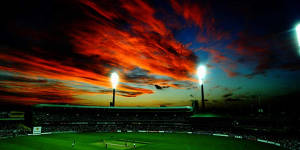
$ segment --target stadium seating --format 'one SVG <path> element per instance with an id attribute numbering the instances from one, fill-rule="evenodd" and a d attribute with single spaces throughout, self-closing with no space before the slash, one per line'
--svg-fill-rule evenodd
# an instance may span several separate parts
<path id="1" fill-rule="evenodd" d="M 34 106 L 30 112 L 31 127 L 38 126 L 42 126 L 42 133 L 78 132 L 170 132 L 180 132 L 198 134 L 219 135 L 223 135 L 257 141 L 270 141 L 275 143 L 279 143 L 282 147 L 294 150 L 300 147 L 300 138 L 295 135 L 294 137 L 292 133 L 284 134 L 288 132 L 281 129 L 284 125 L 284 121 L 277 121 L 273 119 L 261 118 L 247 118 L 241 119 L 238 117 L 191 117 L 193 114 L 191 107 L 158 108 L 145 107 L 147 108 L 135 107 L 131 108 L 127 107 L 99 107 L 77 106 L 70 106 L 50 105 L 46 104 Z M 23 127 L 24 121 L 19 121 L 3 120 L 2 118 L 0 129 L 0 138 L 12 137 L 22 135 L 26 135 L 31 132 L 31 131 Z M 281 131 L 282 132 L 275 132 L 274 129 Z"/>

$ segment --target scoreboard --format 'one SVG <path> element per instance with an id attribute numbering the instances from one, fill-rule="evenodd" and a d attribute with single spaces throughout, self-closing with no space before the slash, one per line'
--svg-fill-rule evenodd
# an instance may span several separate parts
<path id="1" fill-rule="evenodd" d="M 33 133 L 34 135 L 38 135 L 42 133 L 41 132 L 42 127 L 40 126 L 36 127 L 33 127 Z"/>

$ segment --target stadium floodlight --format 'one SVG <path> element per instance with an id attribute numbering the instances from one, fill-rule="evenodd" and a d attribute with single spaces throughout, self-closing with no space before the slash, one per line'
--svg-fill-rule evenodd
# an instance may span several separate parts
<path id="1" fill-rule="evenodd" d="M 206 67 L 202 65 L 198 67 L 197 70 L 198 80 L 199 78 L 199 84 L 202 85 L 203 83 L 204 77 L 205 79 L 206 71 Z"/>
<path id="2" fill-rule="evenodd" d="M 114 107 L 115 105 L 115 90 L 117 86 L 119 79 L 119 78 L 118 74 L 114 72 L 114 73 L 111 74 L 111 79 L 113 91 L 113 101 L 111 105 L 112 106 Z"/>
<path id="3" fill-rule="evenodd" d="M 197 68 L 197 72 L 199 83 L 201 86 L 202 103 L 202 110 L 203 112 L 205 108 L 204 97 L 204 92 L 203 81 L 206 75 L 206 67 L 203 65 L 202 65 Z"/>
<path id="4" fill-rule="evenodd" d="M 118 83 L 119 78 L 118 74 L 114 72 L 114 73 L 111 74 L 111 80 L 113 89 L 116 89 L 116 87 Z"/>
<path id="5" fill-rule="evenodd" d="M 300 25 L 299 23 L 296 27 L 296 31 L 298 42 L 299 48 L 300 46 Z"/>

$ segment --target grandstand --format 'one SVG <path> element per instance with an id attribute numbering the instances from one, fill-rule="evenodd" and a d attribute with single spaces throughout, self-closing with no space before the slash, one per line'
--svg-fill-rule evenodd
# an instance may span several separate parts
<path id="1" fill-rule="evenodd" d="M 192 107 L 187 106 L 179 107 L 107 107 L 89 106 L 67 105 L 60 105 L 40 104 L 34 106 L 32 112 L 33 126 L 42 126 L 42 130 L 45 132 L 52 132 L 56 130 L 60 130 L 62 129 L 57 129 L 57 125 L 64 130 L 77 131 L 83 128 L 90 131 L 124 131 L 129 130 L 133 131 L 144 130 L 185 130 L 191 127 L 188 122 L 188 118 L 192 115 Z"/>
<path id="2" fill-rule="evenodd" d="M 172 143 L 172 141 L 159 138 L 158 137 L 167 137 L 171 140 L 178 141 L 170 145 L 166 144 L 162 149 L 175 148 L 179 148 L 173 145 L 179 142 L 184 137 L 189 140 L 184 141 L 183 145 L 187 145 L 191 142 L 199 143 L 196 139 L 203 141 L 207 146 L 194 144 L 189 146 L 192 150 L 200 146 L 205 149 L 211 149 L 208 143 L 217 143 L 215 149 L 222 149 L 224 146 L 228 148 L 237 147 L 237 149 L 279 149 L 283 148 L 294 149 L 300 148 L 297 135 L 289 133 L 286 135 L 287 131 L 283 131 L 280 127 L 276 130 L 270 130 L 270 128 L 278 126 L 283 122 L 278 120 L 275 124 L 274 119 L 266 117 L 242 118 L 230 115 L 206 113 L 194 114 L 193 108 L 188 106 L 178 107 L 110 107 L 90 106 L 68 105 L 39 104 L 32 106 L 29 110 L 25 111 L 25 115 L 16 115 L 23 116 L 23 119 L 12 120 L 3 118 L 9 118 L 8 112 L 1 112 L 1 125 L 0 132 L 3 138 L 15 137 L 27 135 L 40 135 L 38 136 L 29 136 L 27 140 L 40 140 L 39 138 L 47 137 L 54 142 L 60 138 L 61 145 L 52 144 L 61 147 L 68 147 L 69 143 L 74 140 L 78 141 L 77 147 L 81 147 L 85 149 L 97 149 L 102 147 L 104 149 L 106 144 L 113 149 L 126 149 L 125 142 L 128 148 L 133 148 L 133 144 L 136 144 L 137 148 L 146 147 L 153 143 L 158 146 L 156 148 L 160 149 L 159 145 L 163 143 Z M 32 148 L 33 149 L 40 148 L 45 149 L 42 144 Z M 91 145 L 86 147 L 82 140 Z M 0 143 L 7 141 L 1 139 Z M 8 148 L 2 145 L 0 148 Z M 223 143 L 225 141 L 229 142 L 227 144 Z M 99 140 L 102 142 L 93 142 Z M 262 145 L 257 143 L 266 143 Z M 8 147 L 12 146 L 8 144 Z M 227 138 L 228 140 L 222 138 Z"/>

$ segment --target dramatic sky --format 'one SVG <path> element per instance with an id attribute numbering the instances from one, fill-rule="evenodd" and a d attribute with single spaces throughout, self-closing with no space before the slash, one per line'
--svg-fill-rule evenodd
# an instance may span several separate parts
<path id="1" fill-rule="evenodd" d="M 276 99 L 289 101 L 281 98 L 287 95 L 294 95 L 300 92 L 298 88 L 300 84 L 300 50 L 298 46 L 294 27 L 300 20 L 299 5 L 285 0 L 263 1 L 221 1 L 217 0 L 201 1 L 151 0 L 147 1 L 137 0 L 48 0 L 40 1 L 12 1 L 1 5 L 0 54 L 0 103 L 8 103 L 29 105 L 43 103 L 61 103 L 66 104 L 108 106 L 112 98 L 112 92 L 110 78 L 111 72 L 117 72 L 120 77 L 120 82 L 117 88 L 116 106 L 180 106 L 191 105 L 191 100 L 200 99 L 201 95 L 196 74 L 197 65 L 206 65 L 208 73 L 204 82 L 206 102 L 208 106 L 218 105 L 220 106 L 238 102 L 246 104 L 255 103 L 259 99 L 270 102 Z"/>

